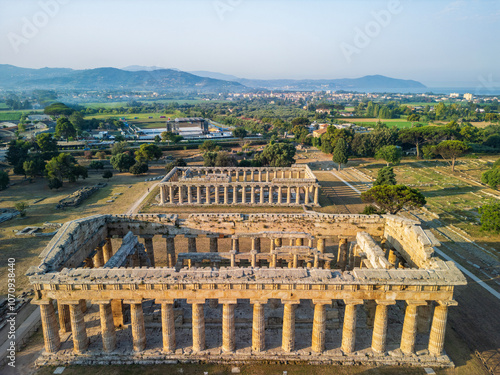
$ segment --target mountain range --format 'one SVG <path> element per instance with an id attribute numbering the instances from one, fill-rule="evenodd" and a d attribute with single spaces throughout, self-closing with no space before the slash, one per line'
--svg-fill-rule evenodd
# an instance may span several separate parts
<path id="1" fill-rule="evenodd" d="M 158 67 L 146 67 L 135 65 L 121 69 L 113 68 L 101 68 L 82 70 L 75 70 L 67 68 L 47 68 L 37 69 L 23 68 L 5 64 L 0 64 L 0 89 L 43 89 L 76 90 L 129 90 L 166 92 L 179 91 L 214 92 L 236 92 L 249 91 L 257 89 L 276 90 L 329 90 L 395 92 L 424 91 L 427 87 L 416 81 L 391 78 L 380 75 L 363 76 L 359 78 L 303 80 L 279 79 L 267 80 L 247 79 L 220 73 L 204 71 L 183 72 L 177 69 L 166 69 Z"/>

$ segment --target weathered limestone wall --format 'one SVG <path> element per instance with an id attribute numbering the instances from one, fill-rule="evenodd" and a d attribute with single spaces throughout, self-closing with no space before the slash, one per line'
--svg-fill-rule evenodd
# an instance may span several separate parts
<path id="1" fill-rule="evenodd" d="M 88 257 L 89 253 L 105 239 L 107 234 L 107 215 L 96 215 L 85 218 L 65 223 L 59 230 L 39 256 L 42 260 L 40 271 L 54 271 L 58 270 L 64 266 L 69 268 L 78 266 L 84 259 Z M 81 249 L 87 249 L 87 251 L 81 251 Z"/>
<path id="2" fill-rule="evenodd" d="M 430 232 L 424 230 L 419 226 L 419 222 L 406 219 L 392 215 L 385 215 L 385 227 L 384 236 L 405 259 L 412 267 L 425 267 L 433 255 L 434 251 L 432 247 L 441 245 Z"/>
<path id="3" fill-rule="evenodd" d="M 384 251 L 380 248 L 369 234 L 365 232 L 358 232 L 356 238 L 359 249 L 364 252 L 368 260 L 370 261 L 373 268 L 380 268 L 387 269 L 391 268 L 391 265 L 385 257 Z"/>

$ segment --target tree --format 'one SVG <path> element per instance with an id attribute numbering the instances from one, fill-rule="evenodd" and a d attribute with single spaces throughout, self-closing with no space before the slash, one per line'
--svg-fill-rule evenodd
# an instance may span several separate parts
<path id="1" fill-rule="evenodd" d="M 162 152 L 160 148 L 156 145 L 152 144 L 145 144 L 141 145 L 139 150 L 136 151 L 135 156 L 135 160 L 140 163 L 141 163 L 153 160 L 153 159 L 157 160 L 162 156 Z"/>
<path id="2" fill-rule="evenodd" d="M 68 140 L 71 137 L 75 137 L 77 133 L 77 132 L 74 126 L 67 118 L 62 117 L 57 120 L 56 124 L 55 133 L 56 138 L 64 138 Z"/>
<path id="3" fill-rule="evenodd" d="M 122 141 L 114 144 L 113 145 L 111 149 L 111 153 L 112 155 L 116 155 L 124 153 L 127 150 L 128 144 L 126 141 Z M 96 155 L 97 157 L 97 154 Z"/>
<path id="4" fill-rule="evenodd" d="M 92 161 L 89 165 L 89 169 L 101 170 L 104 169 L 104 164 L 102 162 L 98 161 Z"/>
<path id="5" fill-rule="evenodd" d="M 423 127 L 416 127 L 408 128 L 404 129 L 399 132 L 399 137 L 401 142 L 410 144 L 415 145 L 417 154 L 417 158 L 420 158 L 420 146 L 422 143 L 434 141 L 438 137 L 443 135 L 439 128 L 428 126 Z"/>
<path id="6" fill-rule="evenodd" d="M 148 163 L 138 162 L 136 163 L 130 167 L 129 172 L 135 175 L 138 175 L 146 173 L 148 170 Z"/>
<path id="7" fill-rule="evenodd" d="M 203 166 L 206 167 L 215 167 L 215 161 L 217 157 L 218 152 L 212 152 L 208 151 L 203 154 L 203 159 L 204 163 Z"/>
<path id="8" fill-rule="evenodd" d="M 300 125 L 305 126 L 309 126 L 311 123 L 309 119 L 304 117 L 297 117 L 292 120 L 291 123 L 293 126 Z"/>
<path id="9" fill-rule="evenodd" d="M 26 211 L 29 207 L 29 205 L 28 203 L 24 201 L 16 202 L 14 206 L 16 210 L 19 211 L 21 217 L 25 217 L 26 215 Z"/>
<path id="10" fill-rule="evenodd" d="M 217 151 L 221 148 L 213 141 L 211 140 L 205 140 L 202 144 L 198 146 L 199 150 L 206 152 Z"/>
<path id="11" fill-rule="evenodd" d="M 63 182 L 60 179 L 54 178 L 48 180 L 48 186 L 52 191 L 52 189 L 56 189 L 56 190 L 63 186 Z"/>
<path id="12" fill-rule="evenodd" d="M 380 185 L 373 187 L 367 191 L 361 194 L 361 198 L 364 202 L 377 204 L 381 209 L 391 214 L 395 214 L 404 208 L 408 209 L 412 209 L 424 206 L 426 203 L 425 197 L 417 190 L 404 185 Z"/>
<path id="13" fill-rule="evenodd" d="M 121 171 L 119 172 L 124 172 L 129 170 L 135 163 L 135 161 L 133 157 L 127 152 L 119 154 L 117 154 L 112 156 L 110 160 L 110 162 L 114 169 Z"/>
<path id="14" fill-rule="evenodd" d="M 157 134 L 154 138 L 155 143 L 160 143 L 161 139 L 162 138 L 158 135 Z"/>
<path id="15" fill-rule="evenodd" d="M 233 137 L 238 138 L 242 140 L 248 135 L 248 134 L 247 130 L 242 127 L 237 127 L 232 131 Z"/>
<path id="16" fill-rule="evenodd" d="M 46 164 L 42 157 L 38 156 L 34 156 L 26 160 L 23 164 L 23 169 L 26 175 L 32 178 L 34 178 L 39 175 L 43 175 L 45 168 Z"/>
<path id="17" fill-rule="evenodd" d="M 348 161 L 348 145 L 346 141 L 342 138 L 340 138 L 337 142 L 337 143 L 334 150 L 332 160 L 336 163 L 338 164 L 338 169 L 340 172 L 341 168 L 341 164 L 346 164 Z"/>
<path id="18" fill-rule="evenodd" d="M 29 143 L 21 140 L 14 140 L 9 143 L 9 146 L 6 155 L 6 159 L 9 164 L 13 166 L 21 165 L 21 168 L 24 162 L 28 157 L 28 153 L 31 146 Z"/>
<path id="19" fill-rule="evenodd" d="M 388 167 L 390 163 L 397 164 L 401 161 L 402 155 L 401 148 L 393 145 L 389 145 L 381 148 L 376 152 L 375 157 L 376 160 L 382 159 L 386 161 L 387 165 Z"/>
<path id="20" fill-rule="evenodd" d="M 479 208 L 479 213 L 481 216 L 480 220 L 481 222 L 481 230 L 491 232 L 500 233 L 500 203 L 493 203 L 495 204 L 485 205 Z"/>
<path id="21" fill-rule="evenodd" d="M 103 173 L 102 177 L 108 180 L 109 182 L 109 179 L 113 177 L 113 173 L 111 171 L 107 170 Z"/>
<path id="22" fill-rule="evenodd" d="M 494 168 L 490 170 L 483 173 L 481 177 L 481 181 L 489 186 L 493 189 L 497 189 L 498 185 L 500 185 L 500 168 L 495 168 L 494 166 Z"/>
<path id="23" fill-rule="evenodd" d="M 215 160 L 215 167 L 234 167 L 238 165 L 238 163 L 234 156 L 234 155 L 227 153 L 229 152 L 218 152 L 216 157 Z"/>
<path id="24" fill-rule="evenodd" d="M 59 102 L 56 102 L 44 108 L 44 114 L 56 116 L 60 115 L 64 115 L 69 116 L 74 110 L 63 103 Z"/>
<path id="25" fill-rule="evenodd" d="M 47 133 L 43 133 L 36 136 L 36 143 L 38 147 L 43 154 L 43 159 L 48 160 L 55 156 L 54 154 L 58 151 L 57 141 L 53 138 L 52 134 Z"/>
<path id="26" fill-rule="evenodd" d="M 101 159 L 101 160 L 106 158 L 106 153 L 102 151 L 99 151 L 98 153 L 97 151 L 95 155 L 96 159 Z"/>
<path id="27" fill-rule="evenodd" d="M 435 150 L 439 154 L 445 159 L 451 159 L 452 172 L 454 172 L 455 163 L 457 158 L 466 153 L 470 150 L 468 145 L 461 141 L 451 140 L 443 141 L 437 145 Z"/>
<path id="28" fill-rule="evenodd" d="M 2 170 L 0 170 L 0 190 L 2 190 L 6 189 L 10 181 L 8 174 L 8 173 Z"/>
<path id="29" fill-rule="evenodd" d="M 373 185 L 373 186 L 386 185 L 395 185 L 397 184 L 396 180 L 396 176 L 394 172 L 392 167 L 390 167 L 386 166 L 386 167 L 381 168 L 378 172 L 377 178 Z"/>
<path id="30" fill-rule="evenodd" d="M 175 167 L 180 166 L 187 166 L 187 163 L 182 158 L 178 158 L 173 162 L 168 163 L 165 167 L 165 170 L 167 174 Z"/>
<path id="31" fill-rule="evenodd" d="M 87 168 L 76 163 L 76 161 L 74 157 L 67 153 L 60 153 L 59 155 L 51 159 L 46 165 L 45 169 L 50 180 L 51 179 L 58 179 L 62 183 L 64 179 L 68 179 L 68 181 L 73 182 L 77 180 L 81 176 L 84 180 L 88 175 Z"/>
<path id="32" fill-rule="evenodd" d="M 262 152 L 256 156 L 253 162 L 254 165 L 277 167 L 289 167 L 296 162 L 294 158 L 296 151 L 295 147 L 289 143 L 278 143 L 270 142 L 266 146 Z"/>

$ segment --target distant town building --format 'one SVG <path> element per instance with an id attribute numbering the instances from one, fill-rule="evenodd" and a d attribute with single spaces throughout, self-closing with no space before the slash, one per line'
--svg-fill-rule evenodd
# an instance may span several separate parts
<path id="1" fill-rule="evenodd" d="M 464 95 L 464 99 L 468 101 L 472 101 L 473 99 L 473 95 L 470 93 L 465 93 Z"/>
<path id="2" fill-rule="evenodd" d="M 458 93 L 450 93 L 449 96 L 451 98 L 459 98 L 460 94 Z"/>
<path id="3" fill-rule="evenodd" d="M 28 115 L 28 120 L 33 121 L 52 121 L 52 119 L 50 116 L 46 115 Z"/>

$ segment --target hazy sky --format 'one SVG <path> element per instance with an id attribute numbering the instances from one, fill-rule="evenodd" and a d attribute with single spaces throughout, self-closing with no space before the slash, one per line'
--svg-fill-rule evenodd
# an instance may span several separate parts
<path id="1" fill-rule="evenodd" d="M 433 86 L 471 84 L 500 81 L 500 49 L 498 43 L 500 32 L 500 0 L 445 1 L 441 0 L 306 0 L 22 0 L 0 0 L 0 62 L 25 67 L 67 67 L 80 69 L 109 66 L 121 68 L 130 65 L 156 66 L 186 70 L 208 70 L 249 78 L 334 78 L 357 77 L 370 74 L 381 74 L 397 78 L 414 79 Z"/>

